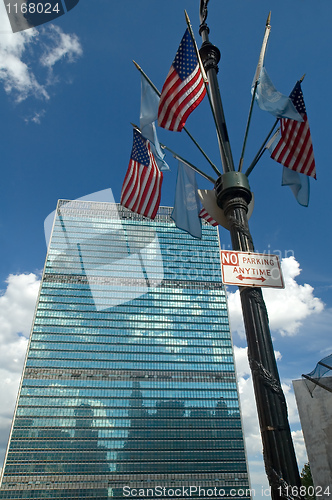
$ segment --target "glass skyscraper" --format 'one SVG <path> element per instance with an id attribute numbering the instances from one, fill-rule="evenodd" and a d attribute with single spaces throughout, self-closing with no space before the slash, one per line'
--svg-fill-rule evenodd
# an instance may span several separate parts
<path id="1" fill-rule="evenodd" d="M 0 491 L 0 499 L 94 499 L 146 497 L 159 498 L 195 496 L 249 498 L 249 485 L 225 293 L 221 280 L 218 233 L 216 228 L 203 222 L 201 241 L 174 227 L 169 207 L 161 207 L 154 221 L 141 217 L 116 204 L 59 200 L 33 322 L 29 346 L 8 446 Z"/>

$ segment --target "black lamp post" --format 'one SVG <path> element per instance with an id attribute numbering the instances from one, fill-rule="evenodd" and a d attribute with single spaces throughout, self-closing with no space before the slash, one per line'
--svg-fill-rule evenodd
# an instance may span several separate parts
<path id="1" fill-rule="evenodd" d="M 248 347 L 248 356 L 251 369 L 263 446 L 264 461 L 273 500 L 300 497 L 299 490 L 301 483 L 288 420 L 287 406 L 280 382 L 269 326 L 268 314 L 260 288 L 239 287 Z M 209 29 L 206 23 L 208 0 L 200 0 L 200 32 L 203 42 L 200 52 L 201 58 L 208 78 L 212 104 L 216 118 L 216 124 L 219 129 L 219 143 L 224 174 L 219 177 L 215 185 L 217 205 L 222 208 L 229 224 L 233 250 L 253 253 L 254 247 L 247 219 L 248 207 L 252 197 L 247 176 L 239 171 L 235 171 L 227 131 L 217 77 L 220 52 L 209 40 Z"/>

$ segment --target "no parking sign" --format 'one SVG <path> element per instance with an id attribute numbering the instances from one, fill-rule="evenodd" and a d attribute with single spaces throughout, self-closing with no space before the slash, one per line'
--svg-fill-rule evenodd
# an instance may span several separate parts
<path id="1" fill-rule="evenodd" d="M 223 283 L 232 285 L 258 287 L 284 288 L 284 284 L 279 259 L 277 255 L 231 251 L 227 251 L 221 250 L 222 275 Z"/>

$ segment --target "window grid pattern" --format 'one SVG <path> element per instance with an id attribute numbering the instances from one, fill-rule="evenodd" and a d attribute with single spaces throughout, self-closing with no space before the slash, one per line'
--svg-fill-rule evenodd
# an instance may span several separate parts
<path id="1" fill-rule="evenodd" d="M 170 217 L 170 207 L 161 207 L 154 221 L 136 215 L 118 205 L 60 200 L 44 271 L 14 423 L 5 463 L 0 499 L 123 498 L 123 486 L 146 488 L 156 485 L 171 487 L 197 484 L 202 487 L 249 488 L 248 478 L 225 293 L 221 280 L 218 235 L 216 228 L 203 223 L 201 240 L 196 240 L 176 228 Z"/>

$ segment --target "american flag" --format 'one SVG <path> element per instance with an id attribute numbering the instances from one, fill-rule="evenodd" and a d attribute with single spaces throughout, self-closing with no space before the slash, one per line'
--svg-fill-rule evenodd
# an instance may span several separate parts
<path id="1" fill-rule="evenodd" d="M 214 226 L 218 226 L 218 222 L 215 221 L 204 208 L 202 208 L 199 214 L 199 217 L 207 221 L 210 225 Z"/>
<path id="2" fill-rule="evenodd" d="M 281 138 L 275 147 L 271 155 L 271 158 L 292 170 L 311 176 L 316 178 L 316 173 L 314 156 L 310 130 L 309 126 L 300 82 L 297 82 L 290 96 L 291 99 L 296 109 L 303 118 L 303 122 L 300 122 L 285 118 L 280 118 L 281 130 Z"/>
<path id="3" fill-rule="evenodd" d="M 121 199 L 120 204 L 136 213 L 140 214 L 149 218 L 154 219 L 159 207 L 161 195 L 161 187 L 163 178 L 163 174 L 159 170 L 153 155 L 151 151 L 149 141 L 144 138 L 135 128 L 132 152 L 127 172 L 124 181 L 121 194 Z"/>
<path id="4" fill-rule="evenodd" d="M 162 89 L 159 105 L 158 114 L 158 124 L 159 126 L 172 131 L 181 131 L 185 124 L 186 120 L 192 111 L 198 106 L 205 96 L 206 92 L 202 75 L 191 36 L 187 29 L 182 39 L 178 50 Z"/>

